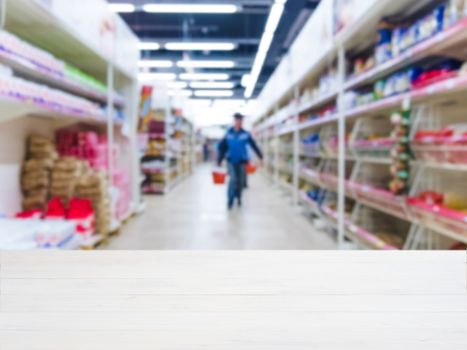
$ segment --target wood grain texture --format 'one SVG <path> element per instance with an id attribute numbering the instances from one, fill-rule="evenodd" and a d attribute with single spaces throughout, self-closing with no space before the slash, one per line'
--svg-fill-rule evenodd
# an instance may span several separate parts
<path id="1" fill-rule="evenodd" d="M 197 349 L 218 350 L 249 349 L 293 349 L 467 349 L 466 257 L 464 252 L 204 252 L 121 252 L 0 252 L 0 350 L 40 350 L 77 349 L 81 350 L 166 349 L 174 350 Z"/>

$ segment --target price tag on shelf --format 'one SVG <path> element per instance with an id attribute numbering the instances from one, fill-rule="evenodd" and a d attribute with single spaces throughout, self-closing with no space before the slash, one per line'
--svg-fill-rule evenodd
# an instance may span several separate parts
<path id="1" fill-rule="evenodd" d="M 349 228 L 349 230 L 355 233 L 358 231 L 358 227 L 354 225 L 350 225 Z"/>

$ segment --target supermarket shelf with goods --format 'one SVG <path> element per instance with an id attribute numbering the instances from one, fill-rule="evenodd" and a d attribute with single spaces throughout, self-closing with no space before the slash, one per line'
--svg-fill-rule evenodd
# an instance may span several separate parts
<path id="1" fill-rule="evenodd" d="M 144 117 L 140 119 L 139 132 L 139 138 L 141 157 L 141 167 L 143 175 L 141 186 L 144 194 L 163 194 L 168 192 L 193 172 L 194 168 L 197 163 L 197 140 L 199 137 L 196 133 L 193 125 L 183 114 L 183 110 L 179 109 L 173 108 L 170 100 L 167 100 L 163 109 L 151 109 L 145 110 Z M 143 95 L 149 88 L 143 86 Z"/>
<path id="2" fill-rule="evenodd" d="M 275 101 L 258 114 L 255 133 L 270 153 L 267 174 L 288 174 L 275 180 L 287 181 L 296 203 L 301 203 L 309 212 L 325 221 L 330 231 L 336 233 L 340 243 L 346 238 L 361 247 L 375 249 L 457 249 L 467 246 L 467 193 L 463 184 L 467 174 L 467 102 L 464 97 L 467 87 L 467 56 L 464 49 L 467 42 L 467 1 L 448 0 L 444 1 L 377 1 L 367 0 L 374 5 L 365 15 L 354 14 L 355 21 L 336 33 L 323 57 L 317 58 L 307 70 L 301 69 L 301 76 L 282 94 L 271 98 L 271 89 L 265 88 L 259 101 Z M 289 73 L 295 68 L 292 48 L 290 55 L 281 65 L 288 65 Z M 320 6 L 332 8 L 330 13 L 338 17 L 339 8 L 324 0 Z M 281 77 L 280 70 L 267 84 L 273 86 Z M 295 45 L 301 46 L 300 40 L 311 40 L 300 35 Z"/>
<path id="3" fill-rule="evenodd" d="M 136 67 L 139 55 L 137 39 L 119 17 L 109 11 L 105 1 L 92 1 L 93 13 L 87 13 L 81 0 L 59 0 L 52 2 L 37 2 L 29 0 L 8 1 L 3 2 L 0 12 L 3 19 L 0 31 L 0 141 L 3 151 L 0 156 L 0 176 L 2 180 L 0 187 L 0 213 L 2 230 L 0 234 L 0 249 L 75 249 L 94 246 L 114 232 L 136 212 L 141 203 L 138 173 L 135 164 L 139 162 L 137 150 L 137 105 L 135 97 L 137 93 Z M 102 30 L 106 23 L 111 25 L 108 32 Z"/>

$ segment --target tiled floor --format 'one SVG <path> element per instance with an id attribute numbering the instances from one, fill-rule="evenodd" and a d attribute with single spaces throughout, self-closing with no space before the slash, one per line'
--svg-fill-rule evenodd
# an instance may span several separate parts
<path id="1" fill-rule="evenodd" d="M 226 209 L 226 190 L 224 186 L 214 186 L 211 182 L 209 166 L 201 166 L 196 172 L 167 195 L 147 198 L 147 210 L 143 215 L 132 221 L 125 227 L 120 236 L 112 240 L 106 249 L 136 249 L 191 250 L 232 249 L 236 250 L 251 249 L 336 249 L 335 241 L 326 234 L 315 230 L 309 220 L 290 205 L 290 199 L 281 191 L 273 187 L 263 175 L 259 174 L 250 177 L 250 186 L 245 195 L 243 209 L 236 208 L 230 212 Z"/>

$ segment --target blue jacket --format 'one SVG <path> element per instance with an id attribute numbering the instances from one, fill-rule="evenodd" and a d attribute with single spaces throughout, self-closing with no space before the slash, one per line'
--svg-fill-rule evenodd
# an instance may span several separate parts
<path id="1" fill-rule="evenodd" d="M 226 157 L 228 162 L 233 164 L 246 163 L 249 161 L 248 146 L 252 148 L 260 159 L 262 159 L 263 155 L 257 144 L 249 132 L 248 132 L 243 129 L 237 131 L 233 128 L 230 128 L 227 132 L 225 136 L 219 144 L 218 149 L 218 163 L 220 164 Z"/>

